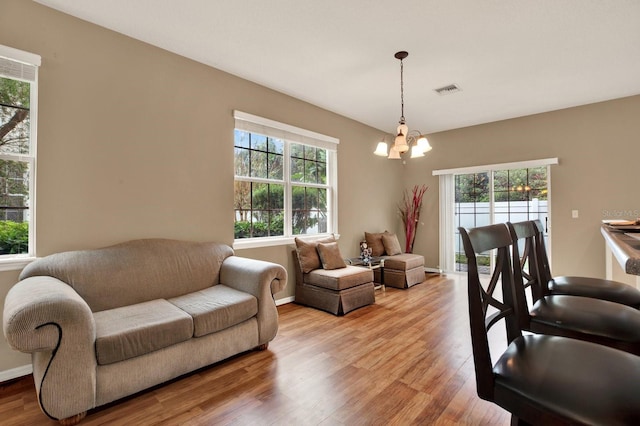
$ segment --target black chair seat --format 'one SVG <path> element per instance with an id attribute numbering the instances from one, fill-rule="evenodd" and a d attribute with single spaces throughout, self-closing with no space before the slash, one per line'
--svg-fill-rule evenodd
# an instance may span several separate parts
<path id="1" fill-rule="evenodd" d="M 640 355 L 640 311 L 630 307 L 611 302 L 585 297 L 561 295 L 553 295 L 544 297 L 536 302 L 530 312 L 530 331 L 595 341 L 602 343 Z M 602 340 L 594 339 L 598 335 Z"/>
<path id="2" fill-rule="evenodd" d="M 522 410 L 522 398 L 526 399 L 532 406 L 550 413 L 551 418 L 543 420 L 552 421 L 554 413 L 558 420 L 569 421 L 581 424 L 623 425 L 640 424 L 640 383 L 637 379 L 640 368 L 640 357 L 608 347 L 568 338 L 542 335 L 528 335 L 515 339 L 499 359 L 493 369 L 495 378 L 495 401 L 501 406 L 511 412 Z"/>
<path id="3" fill-rule="evenodd" d="M 560 294 L 580 296 L 595 298 L 609 301 L 630 306 L 636 309 L 640 309 L 640 291 L 632 286 L 620 282 L 596 278 L 571 276 L 562 276 L 553 278 L 547 283 L 552 294 Z"/>

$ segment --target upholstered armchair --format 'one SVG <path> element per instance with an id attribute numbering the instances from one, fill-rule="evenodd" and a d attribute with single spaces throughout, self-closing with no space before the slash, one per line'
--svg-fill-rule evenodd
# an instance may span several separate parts
<path id="1" fill-rule="evenodd" d="M 296 249 L 292 251 L 296 273 L 295 303 L 305 305 L 329 312 L 335 315 L 343 315 L 358 308 L 375 303 L 375 291 L 373 281 L 373 273 L 370 269 L 346 264 L 339 251 L 337 243 L 333 237 L 313 241 L 296 238 Z"/>

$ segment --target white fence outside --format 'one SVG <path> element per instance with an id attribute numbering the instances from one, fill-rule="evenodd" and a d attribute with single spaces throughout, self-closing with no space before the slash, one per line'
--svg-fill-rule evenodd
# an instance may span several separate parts
<path id="1" fill-rule="evenodd" d="M 470 228 L 489 225 L 492 223 L 516 222 L 540 219 L 544 225 L 548 214 L 548 201 L 535 198 L 529 201 L 494 202 L 493 220 L 492 222 L 491 202 L 467 203 L 456 203 L 456 233 L 455 246 L 456 254 L 463 254 L 463 250 L 457 229 L 458 226 Z M 457 264 L 455 269 L 460 270 Z"/>

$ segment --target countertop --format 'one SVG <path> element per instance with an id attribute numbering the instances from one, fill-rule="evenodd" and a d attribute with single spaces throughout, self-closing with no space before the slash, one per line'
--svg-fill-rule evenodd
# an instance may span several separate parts
<path id="1" fill-rule="evenodd" d="M 640 233 L 627 234 L 618 230 L 613 230 L 610 226 L 603 224 L 601 227 L 601 232 L 613 255 L 627 274 L 640 275 Z M 637 238 L 631 235 L 637 236 Z"/>

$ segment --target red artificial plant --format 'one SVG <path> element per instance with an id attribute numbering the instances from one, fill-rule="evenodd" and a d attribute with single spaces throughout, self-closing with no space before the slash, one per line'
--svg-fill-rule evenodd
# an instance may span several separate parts
<path id="1" fill-rule="evenodd" d="M 426 185 L 415 185 L 412 190 L 411 196 L 406 189 L 404 192 L 402 203 L 398 205 L 403 221 L 406 239 L 405 252 L 408 253 L 412 253 L 417 228 L 421 209 L 423 196 L 428 188 Z"/>

